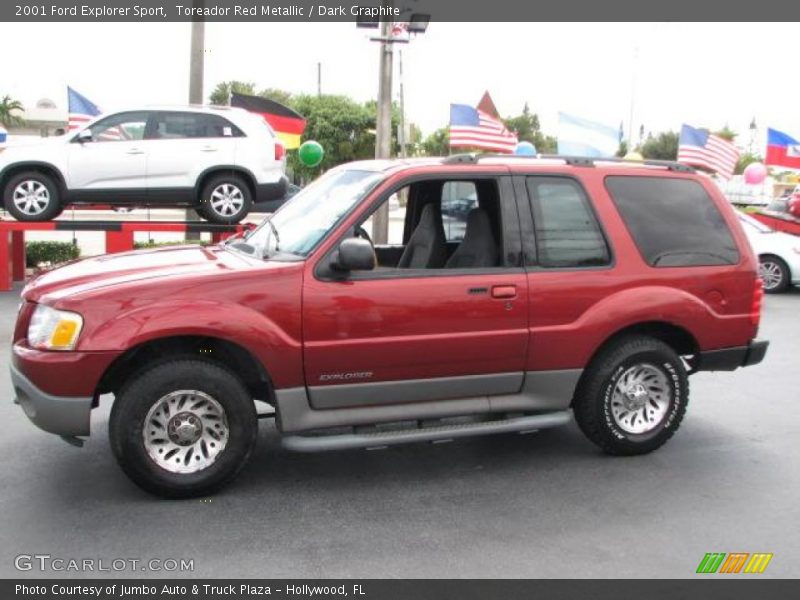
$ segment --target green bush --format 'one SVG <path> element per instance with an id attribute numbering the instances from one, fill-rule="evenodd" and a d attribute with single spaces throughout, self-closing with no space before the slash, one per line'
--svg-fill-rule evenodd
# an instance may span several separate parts
<path id="1" fill-rule="evenodd" d="M 76 259 L 80 256 L 80 250 L 76 245 L 71 242 L 43 241 L 31 241 L 26 243 L 26 267 L 36 267 L 41 263 L 45 263 L 56 264 Z"/>

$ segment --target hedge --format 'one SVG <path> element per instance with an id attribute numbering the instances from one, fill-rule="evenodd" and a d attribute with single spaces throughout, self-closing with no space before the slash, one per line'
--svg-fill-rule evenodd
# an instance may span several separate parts
<path id="1" fill-rule="evenodd" d="M 26 243 L 26 266 L 35 268 L 42 263 L 49 263 L 52 265 L 76 259 L 80 257 L 80 248 L 71 242 L 43 241 L 31 241 Z"/>

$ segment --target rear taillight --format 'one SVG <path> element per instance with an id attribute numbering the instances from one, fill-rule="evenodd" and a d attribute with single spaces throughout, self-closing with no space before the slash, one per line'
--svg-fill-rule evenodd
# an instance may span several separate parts
<path id="1" fill-rule="evenodd" d="M 274 144 L 275 152 L 275 160 L 282 160 L 285 155 L 285 149 L 284 145 L 280 142 L 276 140 Z"/>
<path id="2" fill-rule="evenodd" d="M 763 295 L 764 297 L 763 282 L 759 277 L 755 281 L 755 285 L 750 315 L 751 323 L 757 329 L 759 325 L 762 303 Z"/>

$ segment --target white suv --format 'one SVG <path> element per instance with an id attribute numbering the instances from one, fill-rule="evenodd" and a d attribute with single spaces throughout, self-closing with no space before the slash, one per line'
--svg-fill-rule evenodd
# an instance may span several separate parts
<path id="1" fill-rule="evenodd" d="M 57 217 L 67 204 L 106 204 L 116 206 L 192 206 L 207 220 L 217 223 L 236 223 L 246 216 L 256 201 L 266 211 L 274 210 L 282 202 L 286 188 L 284 147 L 261 116 L 237 108 L 219 107 L 158 107 L 132 110 L 103 115 L 82 128 L 59 137 L 38 140 L 31 144 L 12 145 L 0 152 L 0 187 L 6 209 L 17 219 L 23 221 L 46 221 Z"/>

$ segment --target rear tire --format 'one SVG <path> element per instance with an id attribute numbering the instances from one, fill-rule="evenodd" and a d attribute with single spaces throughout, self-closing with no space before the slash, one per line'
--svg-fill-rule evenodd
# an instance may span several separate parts
<path id="1" fill-rule="evenodd" d="M 199 214 L 212 223 L 225 224 L 237 224 L 251 211 L 253 203 L 252 193 L 247 183 L 240 175 L 232 174 L 220 174 L 212 177 L 203 188 L 199 205 L 196 210 Z"/>
<path id="2" fill-rule="evenodd" d="M 583 433 L 606 453 L 614 455 L 635 455 L 648 453 L 662 446 L 676 431 L 685 413 L 688 400 L 688 378 L 683 362 L 673 349 L 659 340 L 643 336 L 626 336 L 608 346 L 592 361 L 579 385 L 573 405 L 576 420 Z"/>
<path id="3" fill-rule="evenodd" d="M 109 432 L 112 450 L 121 468 L 131 480 L 144 490 L 156 495 L 171 498 L 181 498 L 207 495 L 223 487 L 236 477 L 251 455 L 257 436 L 257 419 L 254 401 L 239 378 L 221 365 L 199 360 L 174 360 L 145 370 L 134 376 L 123 386 L 113 406 L 109 424 Z"/>
<path id="4" fill-rule="evenodd" d="M 50 176 L 38 171 L 28 171 L 12 176 L 7 183 L 3 191 L 3 199 L 6 210 L 18 221 L 28 222 L 47 221 L 54 219 L 62 213 L 63 209 L 58 185 Z"/>
<path id="5" fill-rule="evenodd" d="M 780 257 L 772 255 L 763 255 L 759 257 L 759 275 L 762 279 L 765 293 L 781 293 L 787 290 L 790 284 L 790 272 L 788 266 Z"/>

